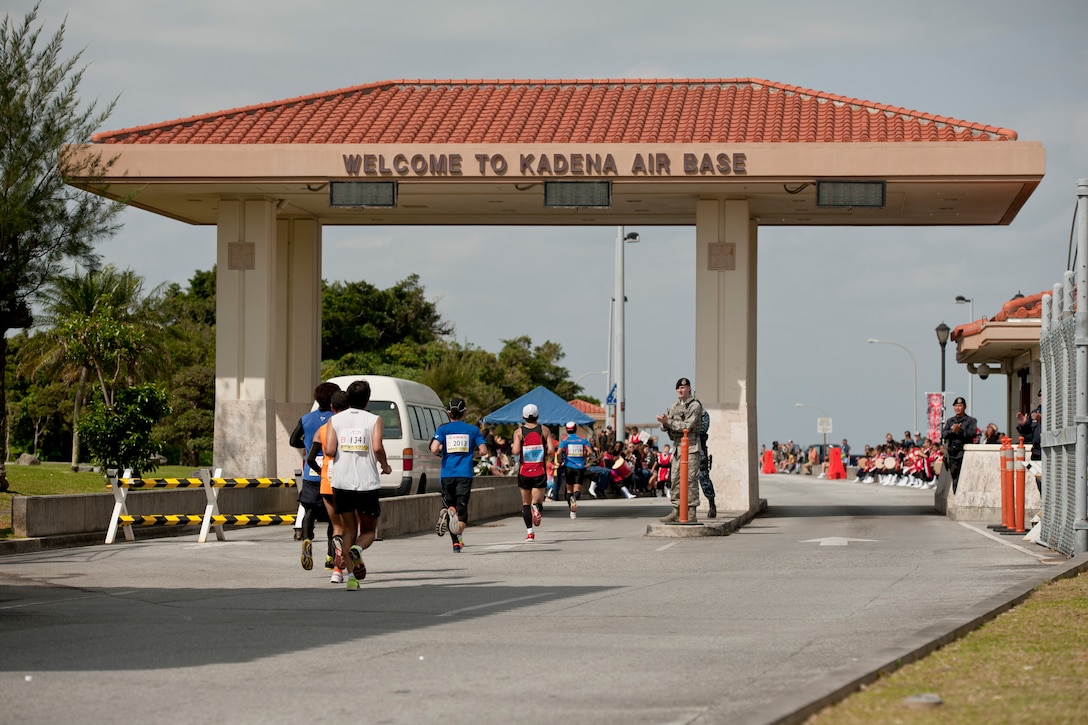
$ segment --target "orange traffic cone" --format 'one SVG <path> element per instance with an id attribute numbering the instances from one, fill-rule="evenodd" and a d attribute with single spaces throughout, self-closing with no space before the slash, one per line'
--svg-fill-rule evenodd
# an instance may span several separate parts
<path id="1" fill-rule="evenodd" d="M 771 474 L 776 473 L 776 469 L 774 463 L 772 451 L 768 450 L 764 452 L 761 472 L 765 474 Z"/>
<path id="2" fill-rule="evenodd" d="M 837 447 L 830 447 L 829 455 L 827 479 L 846 479 L 846 474 L 842 459 L 841 449 Z"/>

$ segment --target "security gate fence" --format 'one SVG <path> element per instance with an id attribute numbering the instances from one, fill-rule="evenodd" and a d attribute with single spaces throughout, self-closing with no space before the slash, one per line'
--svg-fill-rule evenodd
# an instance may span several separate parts
<path id="1" fill-rule="evenodd" d="M 1088 470 L 1088 179 L 1078 180 L 1077 201 L 1077 239 L 1075 271 L 1067 272 L 1063 283 L 1054 285 L 1053 295 L 1044 295 L 1040 339 L 1043 404 L 1041 440 L 1043 469 L 1041 543 L 1070 557 L 1088 551 L 1088 487 L 1086 481 Z"/>

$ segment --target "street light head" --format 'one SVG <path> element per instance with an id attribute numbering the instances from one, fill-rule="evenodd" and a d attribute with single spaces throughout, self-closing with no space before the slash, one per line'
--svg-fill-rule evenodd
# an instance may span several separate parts
<path id="1" fill-rule="evenodd" d="M 939 344 L 943 348 L 947 343 L 951 329 L 947 324 L 942 321 L 936 328 L 935 330 Z"/>
<path id="2" fill-rule="evenodd" d="M 879 340 L 874 338 L 870 338 L 866 341 L 869 343 L 877 343 L 882 342 Z"/>
<path id="3" fill-rule="evenodd" d="M 958 304 L 964 304 L 972 302 L 973 300 L 962 295 L 957 295 L 954 301 Z"/>

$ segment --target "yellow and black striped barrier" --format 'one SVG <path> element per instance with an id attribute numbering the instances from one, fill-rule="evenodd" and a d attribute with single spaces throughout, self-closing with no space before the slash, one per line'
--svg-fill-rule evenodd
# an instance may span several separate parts
<path id="1" fill-rule="evenodd" d="M 126 540 L 134 541 L 133 526 L 176 526 L 201 525 L 198 541 L 204 543 L 213 525 L 218 540 L 225 540 L 223 526 L 263 526 L 295 523 L 298 514 L 244 514 L 224 515 L 219 512 L 217 499 L 220 489 L 293 487 L 297 485 L 294 479 L 270 478 L 227 478 L 208 475 L 202 471 L 202 477 L 182 478 L 147 478 L 111 477 L 111 487 L 115 496 L 115 505 L 105 543 L 113 543 L 119 527 L 123 528 Z M 203 515 L 189 514 L 172 514 L 132 515 L 127 511 L 126 500 L 129 491 L 135 489 L 178 489 L 203 487 L 206 495 L 206 507 Z"/>
<path id="2" fill-rule="evenodd" d="M 118 517 L 119 524 L 123 526 L 166 526 L 189 525 L 200 525 L 203 521 L 204 517 L 201 515 L 192 515 L 182 514 L 172 515 L 158 514 L 156 515 L 144 515 L 140 516 L 128 515 L 122 515 Z"/>
<path id="3" fill-rule="evenodd" d="M 119 485 L 130 489 L 141 488 L 190 488 L 203 486 L 203 479 L 197 478 L 185 478 L 181 479 L 175 478 L 151 479 L 141 478 L 126 478 L 119 480 Z"/>

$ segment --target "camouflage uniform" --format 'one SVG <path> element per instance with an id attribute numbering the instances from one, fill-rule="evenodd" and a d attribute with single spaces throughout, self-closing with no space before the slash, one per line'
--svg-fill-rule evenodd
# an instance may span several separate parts
<path id="1" fill-rule="evenodd" d="M 679 498 L 680 456 L 684 430 L 688 430 L 688 508 L 698 507 L 700 500 L 700 463 L 703 452 L 701 440 L 703 408 L 700 402 L 692 396 L 685 400 L 679 400 L 670 407 L 665 414 L 666 420 L 661 423 L 661 428 L 669 437 L 675 449 L 676 456 L 671 469 L 671 503 L 676 508 L 680 507 Z"/>

